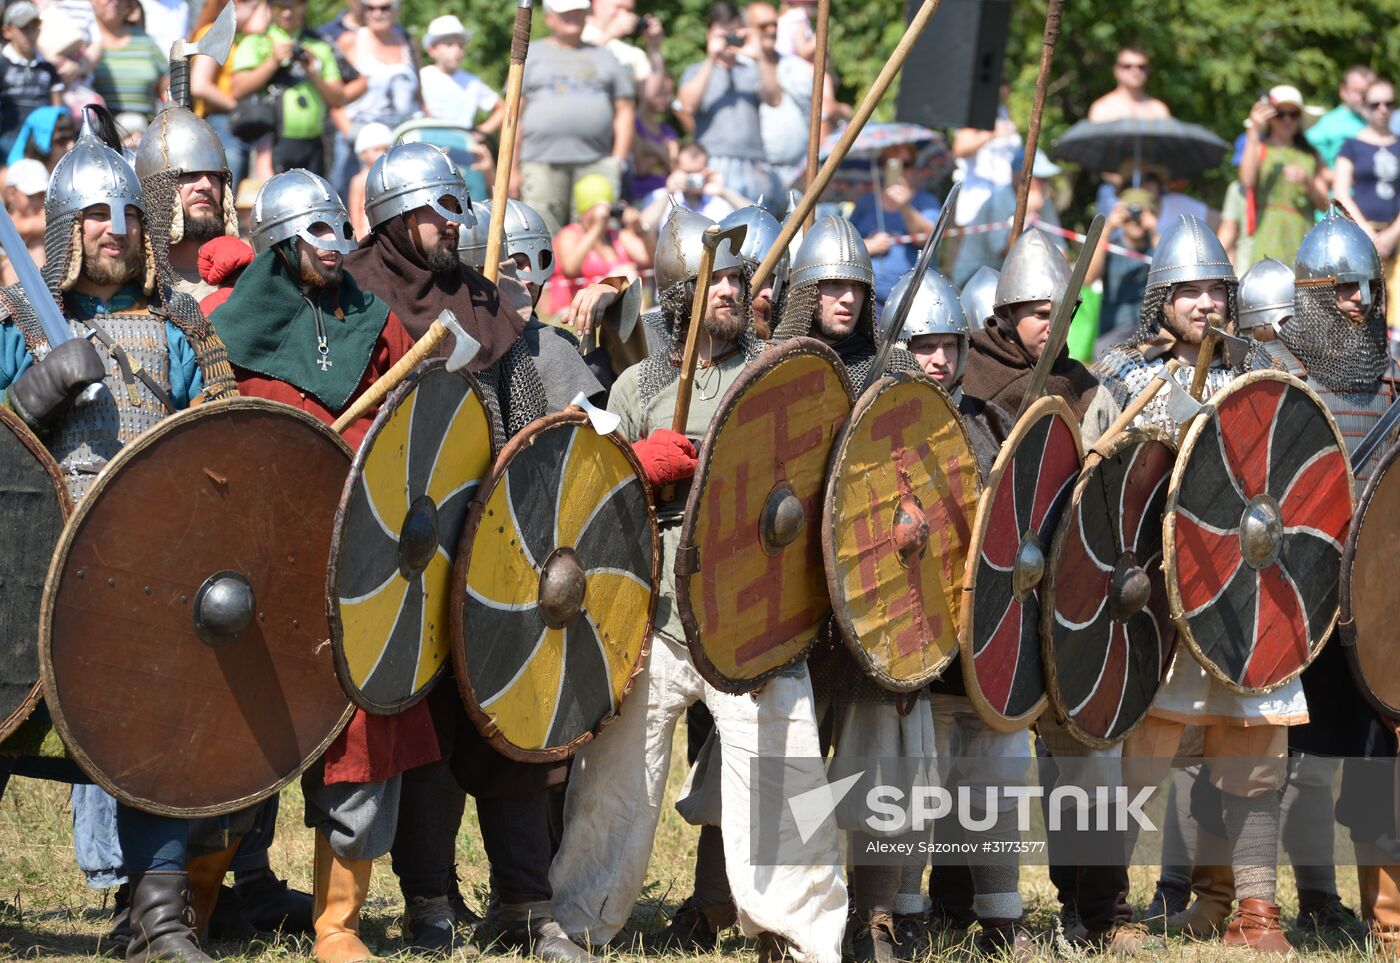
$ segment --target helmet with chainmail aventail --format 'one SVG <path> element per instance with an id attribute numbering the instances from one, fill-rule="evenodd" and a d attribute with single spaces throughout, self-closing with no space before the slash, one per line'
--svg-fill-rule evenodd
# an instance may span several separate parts
<path id="1" fill-rule="evenodd" d="M 355 248 L 354 234 L 348 214 L 340 197 L 327 181 L 311 171 L 296 168 L 275 176 L 265 182 L 255 198 L 252 211 L 251 241 L 256 252 L 260 253 L 287 239 L 298 237 L 315 247 L 347 254 Z M 324 237 L 312 229 L 318 226 L 330 226 L 332 236 Z"/>
<path id="2" fill-rule="evenodd" d="M 239 222 L 235 201 L 235 190 L 222 143 L 218 135 L 208 123 L 185 107 L 172 104 L 161 110 L 147 128 L 137 149 L 134 166 L 146 199 L 147 227 L 159 266 L 168 270 L 168 248 L 186 237 L 185 213 L 179 194 L 179 180 L 186 175 L 204 173 L 219 177 L 220 234 L 238 236 Z"/>
<path id="3" fill-rule="evenodd" d="M 862 313 L 855 329 L 875 337 L 873 293 L 874 277 L 872 261 L 862 238 L 848 219 L 835 216 L 825 216 L 817 219 L 805 236 L 792 261 L 788 282 L 789 288 L 780 321 L 773 334 L 774 340 L 810 335 L 820 295 L 819 286 L 822 281 L 852 281 L 864 285 L 867 295 Z"/>
<path id="4" fill-rule="evenodd" d="M 1293 270 L 1281 261 L 1266 257 L 1252 266 L 1240 279 L 1238 291 L 1238 329 L 1242 334 L 1262 325 L 1278 331 L 1286 320 L 1292 316 L 1295 287 Z"/>
<path id="5" fill-rule="evenodd" d="M 1388 362 L 1385 291 L 1379 254 L 1367 234 L 1334 202 L 1326 217 L 1308 232 L 1298 250 L 1294 268 L 1295 285 L 1293 318 L 1281 327 L 1279 338 L 1307 368 L 1309 377 L 1334 390 L 1374 385 L 1386 370 Z M 1362 316 L 1353 321 L 1337 307 L 1338 286 L 1359 284 Z"/>
<path id="6" fill-rule="evenodd" d="M 1148 275 L 1138 331 L 1133 338 L 1134 343 L 1148 343 L 1157 336 L 1165 319 L 1164 309 L 1173 288 L 1180 284 L 1201 281 L 1220 281 L 1226 284 L 1228 293 L 1226 322 L 1236 319 L 1237 274 L 1217 237 L 1204 222 L 1194 216 L 1182 215 L 1165 229 L 1155 251 Z"/>
<path id="7" fill-rule="evenodd" d="M 413 142 L 394 146 L 374 161 L 365 177 L 365 211 L 370 228 L 375 228 L 391 218 L 421 208 L 429 208 L 448 221 L 465 226 L 471 225 L 475 219 L 464 178 L 457 166 L 441 148 L 426 142 Z M 449 198 L 456 202 L 456 211 L 445 203 Z"/>
<path id="8" fill-rule="evenodd" d="M 970 330 L 963 306 L 954 286 L 937 271 L 930 269 L 924 274 L 901 331 L 895 336 L 906 343 L 919 336 L 935 334 L 952 334 L 959 338 L 959 358 L 951 385 L 960 383 L 966 364 L 970 335 Z M 886 316 L 892 317 L 911 282 L 914 272 L 911 268 L 895 282 L 885 302 L 881 319 L 882 329 L 890 322 Z"/>
<path id="9" fill-rule="evenodd" d="M 524 254 L 529 266 L 519 271 L 518 278 L 525 283 L 546 284 L 554 274 L 555 262 L 551 236 L 547 223 L 535 209 L 517 200 L 508 199 L 503 229 L 502 257 Z M 492 201 L 485 201 L 475 207 L 475 224 L 468 228 L 465 224 L 459 232 L 458 252 L 461 262 L 479 271 L 484 270 L 487 235 L 492 214 Z"/>

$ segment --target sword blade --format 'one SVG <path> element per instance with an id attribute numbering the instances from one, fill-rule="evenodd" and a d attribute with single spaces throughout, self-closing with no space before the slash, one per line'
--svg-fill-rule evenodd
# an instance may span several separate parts
<path id="1" fill-rule="evenodd" d="M 1358 472 L 1384 440 L 1400 418 L 1400 402 L 1393 402 L 1353 451 L 1351 455 L 1351 463 L 1354 473 Z"/>
<path id="2" fill-rule="evenodd" d="M 9 258 L 22 287 L 52 349 L 74 337 L 71 330 L 11 218 L 4 206 L 0 204 L 0 246 Z"/>

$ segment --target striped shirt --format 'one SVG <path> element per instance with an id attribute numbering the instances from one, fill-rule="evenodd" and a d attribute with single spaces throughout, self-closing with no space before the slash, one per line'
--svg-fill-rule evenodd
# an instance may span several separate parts
<path id="1" fill-rule="evenodd" d="M 167 57 L 147 33 L 134 28 L 126 45 L 119 48 L 105 48 L 93 74 L 93 87 L 114 113 L 130 111 L 153 117 L 157 105 L 156 88 L 158 81 L 168 73 Z"/>

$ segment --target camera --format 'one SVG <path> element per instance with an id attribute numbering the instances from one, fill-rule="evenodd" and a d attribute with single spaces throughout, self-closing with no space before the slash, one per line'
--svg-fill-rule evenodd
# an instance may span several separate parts
<path id="1" fill-rule="evenodd" d="M 301 44 L 294 44 L 291 53 L 291 61 L 305 66 L 309 63 L 310 56 L 307 50 Z"/>
<path id="2" fill-rule="evenodd" d="M 637 23 L 629 35 L 631 39 L 641 39 L 645 33 L 654 17 L 650 14 L 645 14 L 637 17 Z"/>
<path id="3" fill-rule="evenodd" d="M 744 39 L 740 34 L 731 32 L 731 33 L 726 34 L 726 42 L 728 46 L 735 47 L 742 47 L 744 44 Z"/>
<path id="4" fill-rule="evenodd" d="M 697 173 L 687 173 L 684 178 L 684 183 L 683 190 L 687 193 L 702 193 L 705 185 L 705 178 L 703 174 Z"/>
<path id="5" fill-rule="evenodd" d="M 1127 207 L 1127 215 L 1129 220 L 1135 223 L 1140 223 L 1143 212 L 1143 205 L 1136 204 L 1132 204 Z"/>

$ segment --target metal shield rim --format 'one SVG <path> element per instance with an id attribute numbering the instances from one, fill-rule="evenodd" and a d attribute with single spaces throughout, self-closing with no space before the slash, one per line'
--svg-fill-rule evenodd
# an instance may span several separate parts
<path id="1" fill-rule="evenodd" d="M 368 713 L 376 715 L 393 715 L 421 701 L 441 680 L 450 663 L 445 660 L 426 684 L 414 694 L 392 703 L 381 703 L 371 699 L 355 684 L 344 652 L 343 629 L 338 602 L 338 589 L 344 521 L 358 481 L 362 475 L 368 454 L 387 422 L 430 370 L 446 367 L 446 359 L 432 357 L 418 366 L 386 398 L 356 451 L 336 511 L 326 583 L 326 610 L 331 636 L 333 662 L 338 681 L 352 703 Z M 489 424 L 493 422 L 479 382 L 466 369 L 452 373 L 463 378 L 487 410 Z M 491 435 L 491 465 L 495 463 L 500 454 L 501 446 L 493 428 Z"/>
<path id="2" fill-rule="evenodd" d="M 1000 482 L 1021 442 L 1032 427 L 1045 416 L 1058 417 L 1066 423 L 1075 441 L 1082 470 L 1084 455 L 1078 424 L 1066 400 L 1056 395 L 1048 395 L 1037 400 L 1014 426 L 1003 444 L 982 489 L 968 547 L 969 564 L 965 568 L 959 630 L 959 651 L 965 691 L 981 719 L 993 730 L 1004 733 L 1015 733 L 1026 729 L 1043 713 L 1048 704 L 1048 697 L 1044 692 L 1030 709 L 1014 717 L 1005 716 L 992 707 L 982 691 L 974 669 L 972 627 L 978 565 L 972 563 L 981 553 L 981 547 L 991 520 L 992 503 Z"/>
<path id="3" fill-rule="evenodd" d="M 54 725 L 69 755 L 94 782 L 116 799 L 146 813 L 177 818 L 194 818 L 224 815 L 254 805 L 278 793 L 325 753 L 349 722 L 356 708 L 347 701 L 343 714 L 325 737 L 292 772 L 259 791 L 221 804 L 198 807 L 173 807 L 135 796 L 113 782 L 94 762 L 72 735 L 57 692 L 51 654 L 52 642 L 51 626 L 57 590 L 72 544 L 103 491 L 119 476 L 126 463 L 138 457 L 171 431 L 172 422 L 182 429 L 188 423 L 222 415 L 234 409 L 260 410 L 294 418 L 333 442 L 345 454 L 347 467 L 353 454 L 341 436 L 324 423 L 296 407 L 265 399 L 236 396 L 199 404 L 167 418 L 122 447 L 97 476 L 67 522 L 51 562 L 44 589 L 40 630 L 40 659 L 44 697 Z"/>
<path id="4" fill-rule="evenodd" d="M 29 427 L 7 407 L 0 405 L 0 423 L 10 430 L 31 453 L 46 472 L 59 499 L 60 511 L 66 527 L 74 512 L 74 505 L 61 468 L 48 450 Z M 35 680 L 28 695 L 10 714 L 0 721 L 0 743 L 9 738 L 34 712 L 43 696 L 42 665 L 41 659 L 40 677 Z M 41 633 L 44 622 L 41 603 L 39 625 Z"/>
<path id="5" fill-rule="evenodd" d="M 1356 501 L 1354 482 L 1346 444 L 1328 408 L 1317 394 L 1296 376 L 1274 369 L 1266 369 L 1239 376 L 1205 402 L 1205 411 L 1194 416 L 1183 433 L 1170 481 L 1163 521 L 1163 565 L 1171 617 L 1178 631 L 1178 655 L 1183 639 L 1194 660 L 1204 668 L 1210 677 L 1233 692 L 1244 695 L 1264 695 L 1292 682 L 1316 659 L 1335 631 L 1339 613 L 1334 612 L 1328 626 L 1306 660 L 1295 671 L 1265 687 L 1246 687 L 1232 680 L 1206 656 L 1195 638 L 1185 613 L 1176 576 L 1177 558 L 1175 535 L 1179 491 L 1190 454 L 1207 425 L 1216 418 L 1221 403 L 1248 386 L 1263 381 L 1275 381 L 1304 392 L 1323 416 L 1343 457 L 1350 485 L 1349 492 L 1354 517 Z M 1342 595 L 1339 588 L 1339 610 Z"/>
<path id="6" fill-rule="evenodd" d="M 838 466 L 844 462 L 849 444 L 861 419 L 885 391 L 906 383 L 916 382 L 931 386 L 948 407 L 959 435 L 971 457 L 972 445 L 962 418 L 948 393 L 933 379 L 921 373 L 902 371 L 883 375 L 857 399 L 850 415 L 838 432 L 831 452 L 824 489 L 821 540 L 828 591 L 833 600 L 841 595 L 843 590 L 835 562 L 837 552 L 834 509 L 839 487 Z M 848 613 L 833 603 L 833 615 L 843 642 L 856 661 L 869 676 L 882 687 L 892 692 L 907 693 L 920 689 L 939 678 L 960 653 L 960 642 L 946 658 L 915 680 L 897 679 L 877 666 L 860 643 Z M 974 491 L 979 504 L 982 491 L 980 473 L 974 471 L 975 483 Z"/>
<path id="7" fill-rule="evenodd" d="M 1375 692 L 1366 679 L 1357 650 L 1358 638 L 1353 616 L 1352 594 L 1353 590 L 1352 574 L 1360 536 L 1375 493 L 1400 457 L 1400 444 L 1395 444 L 1387 450 L 1374 470 L 1355 506 L 1352 520 L 1342 553 L 1339 592 L 1339 619 L 1336 630 L 1346 658 L 1347 665 L 1357 688 L 1373 710 L 1392 721 L 1400 720 L 1400 705 L 1392 705 Z"/>
<path id="8" fill-rule="evenodd" d="M 1140 726 L 1150 712 L 1151 705 L 1115 739 L 1107 739 L 1085 730 L 1061 704 L 1053 635 L 1054 628 L 1056 583 L 1070 526 L 1062 524 L 1056 532 L 1049 557 L 1042 592 L 1045 602 L 1042 606 L 1040 631 L 1047 698 L 1058 722 L 1077 741 L 1092 749 L 1108 749 L 1120 744 Z M 1106 460 L 1116 456 L 1129 447 L 1156 441 L 1165 444 L 1175 455 L 1176 449 L 1175 440 L 1167 431 L 1154 427 L 1129 428 L 1114 441 L 1107 454 L 1103 455 L 1093 449 L 1088 452 L 1066 510 L 1073 510 L 1080 502 L 1084 490 L 1091 480 L 1090 472 Z M 1174 657 L 1177 644 L 1175 633 L 1170 648 Z M 1166 680 L 1164 675 L 1158 687 L 1158 693 Z"/>
<path id="9" fill-rule="evenodd" d="M 581 408 L 571 405 L 560 412 L 545 415 L 523 428 L 503 447 L 474 497 L 454 556 L 450 603 L 450 639 L 454 673 L 465 711 L 479 734 L 500 754 L 510 760 L 523 763 L 554 763 L 569 759 L 616 718 L 648 659 L 654 627 L 661 562 L 661 546 L 653 496 L 643 469 L 630 444 L 619 430 L 603 437 L 610 439 L 622 453 L 640 480 L 647 510 L 647 521 L 652 551 L 652 587 L 645 626 L 636 660 L 619 694 L 616 708 L 601 719 L 592 730 L 581 734 L 563 745 L 535 750 L 522 748 L 506 739 L 487 713 L 481 709 L 467 669 L 465 619 L 467 573 L 473 543 L 490 495 L 502 481 L 513 459 L 533 444 L 535 435 L 563 425 L 592 430 L 587 414 Z"/>
<path id="10" fill-rule="evenodd" d="M 686 644 L 696 670 L 704 680 L 719 691 L 739 696 L 759 688 L 769 679 L 805 660 L 816 638 L 785 662 L 748 679 L 733 679 L 721 674 L 704 649 L 689 593 L 690 573 L 680 562 L 694 546 L 695 523 L 707 484 L 706 468 L 716 439 L 736 408 L 735 402 L 751 385 L 788 358 L 804 354 L 818 357 L 833 367 L 850 400 L 851 389 L 848 375 L 836 352 L 816 338 L 794 337 L 767 348 L 740 372 L 720 401 L 718 415 L 710 424 L 700 447 L 693 483 L 688 494 L 682 522 L 675 573 L 675 603 L 686 637 Z"/>

